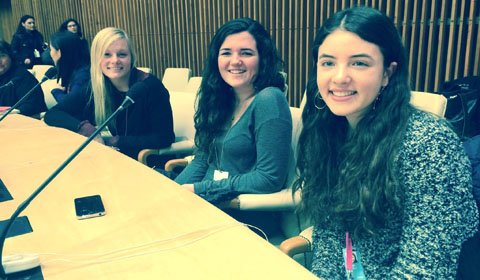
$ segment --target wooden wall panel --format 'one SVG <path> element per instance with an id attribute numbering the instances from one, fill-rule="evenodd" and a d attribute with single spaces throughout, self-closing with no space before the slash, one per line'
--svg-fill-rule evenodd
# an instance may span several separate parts
<path id="1" fill-rule="evenodd" d="M 10 42 L 12 36 L 17 27 L 17 20 L 13 18 L 12 13 L 12 9 L 10 1 L 0 1 L 0 39 L 6 40 L 6 41 Z"/>
<path id="2" fill-rule="evenodd" d="M 326 19 L 338 10 L 357 5 L 364 5 L 377 8 L 391 17 L 398 29 L 407 48 L 413 90 L 437 91 L 444 81 L 467 75 L 480 75 L 480 37 L 479 18 L 480 9 L 478 0 L 434 0 L 430 1 L 416 0 L 190 0 L 112 0 L 108 1 L 84 0 L 10 0 L 11 6 L 4 3 L 0 4 L 1 26 L 4 38 L 9 41 L 15 30 L 19 19 L 23 14 L 31 14 L 36 17 L 38 28 L 47 40 L 65 19 L 72 17 L 77 19 L 81 25 L 85 36 L 90 43 L 96 33 L 104 27 L 113 26 L 125 29 L 132 39 L 138 52 L 138 65 L 151 68 L 158 77 L 162 77 L 165 67 L 187 67 L 192 69 L 193 75 L 201 76 L 207 54 L 208 45 L 216 30 L 228 20 L 240 17 L 251 17 L 261 22 L 271 34 L 280 55 L 285 63 L 284 68 L 288 78 L 289 92 L 289 101 L 292 106 L 298 106 L 306 85 L 311 65 L 311 47 L 316 31 Z"/>

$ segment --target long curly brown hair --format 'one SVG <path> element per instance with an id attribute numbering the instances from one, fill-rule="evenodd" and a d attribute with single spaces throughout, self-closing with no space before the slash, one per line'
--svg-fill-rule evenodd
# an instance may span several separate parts
<path id="1" fill-rule="evenodd" d="M 257 76 L 254 82 L 254 88 L 258 91 L 271 86 L 280 88 L 283 92 L 285 88 L 285 82 L 281 72 L 283 63 L 277 52 L 274 42 L 271 39 L 270 35 L 260 23 L 250 18 L 238 18 L 230 21 L 221 26 L 210 43 L 208 54 L 200 88 L 198 95 L 198 106 L 195 115 L 195 127 L 196 131 L 195 140 L 196 146 L 210 154 L 210 148 L 213 143 L 213 139 L 221 133 L 227 121 L 229 121 L 233 112 L 235 103 L 235 96 L 231 87 L 221 77 L 218 66 L 218 56 L 219 50 L 226 37 L 230 35 L 246 31 L 254 37 L 259 55 L 259 67 Z"/>
<path id="2" fill-rule="evenodd" d="M 338 223 L 343 229 L 352 233 L 356 236 L 374 233 L 389 217 L 402 214 L 403 187 L 399 180 L 395 160 L 396 155 L 405 133 L 408 119 L 413 109 L 409 102 L 410 94 L 408 79 L 407 56 L 401 39 L 395 27 L 389 18 L 373 8 L 355 7 L 338 12 L 329 19 L 325 23 L 317 33 L 313 48 L 313 66 L 307 88 L 307 101 L 302 115 L 303 129 L 299 139 L 297 165 L 299 172 L 299 179 L 293 189 L 302 189 L 302 203 L 300 209 L 318 226 L 331 221 Z M 375 109 L 365 114 L 354 129 L 350 129 L 346 117 L 334 115 L 327 107 L 322 110 L 315 108 L 315 96 L 318 91 L 316 79 L 318 49 L 328 35 L 338 29 L 353 32 L 363 39 L 378 46 L 383 56 L 385 69 L 393 62 L 397 62 L 397 68 L 390 78 Z"/>

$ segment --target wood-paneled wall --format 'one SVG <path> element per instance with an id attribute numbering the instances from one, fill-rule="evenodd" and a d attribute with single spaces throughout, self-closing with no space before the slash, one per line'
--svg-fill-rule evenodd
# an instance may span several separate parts
<path id="1" fill-rule="evenodd" d="M 77 19 L 82 26 L 85 37 L 91 42 L 96 32 L 107 26 L 116 26 L 124 29 L 131 35 L 139 55 L 138 66 L 151 67 L 157 76 L 161 77 L 166 67 L 190 67 L 196 77 L 201 75 L 209 42 L 217 29 L 228 20 L 240 17 L 251 17 L 262 23 L 270 32 L 285 63 L 285 71 L 288 75 L 289 93 L 289 101 L 292 106 L 298 106 L 305 87 L 311 63 L 310 47 L 314 38 L 315 32 L 324 20 L 340 9 L 357 5 L 364 5 L 374 7 L 384 12 L 393 19 L 404 41 L 409 54 L 409 63 L 413 89 L 423 91 L 437 91 L 444 81 L 467 75 L 480 75 L 480 30 L 479 26 L 480 8 L 479 0 L 385 0 L 210 0 L 111 0 L 107 1 L 87 0 L 12 0 L 10 4 L 0 4 L 1 26 L 4 38 L 9 41 L 15 30 L 19 19 L 23 14 L 32 14 L 36 19 L 38 28 L 47 40 L 65 19 L 72 17 Z"/>

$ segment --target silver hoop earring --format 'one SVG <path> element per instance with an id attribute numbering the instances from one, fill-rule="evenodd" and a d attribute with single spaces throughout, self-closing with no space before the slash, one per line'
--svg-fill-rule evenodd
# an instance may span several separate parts
<path id="1" fill-rule="evenodd" d="M 316 109 L 321 110 L 325 109 L 326 105 L 327 106 L 323 99 L 323 97 L 322 99 L 318 90 L 317 93 L 316 93 L 314 98 L 314 102 L 313 102 Z M 319 99 L 324 102 L 323 106 L 318 106 L 317 103 L 317 99 Z"/>
<path id="2" fill-rule="evenodd" d="M 379 93 L 374 101 L 372 109 L 374 111 L 376 110 L 376 106 L 379 101 L 380 103 L 381 97 L 381 96 L 385 88 L 385 87 L 382 86 Z"/>
<path id="3" fill-rule="evenodd" d="M 377 96 L 377 97 L 374 101 L 372 109 L 374 112 L 376 109 L 376 105 L 379 99 L 379 96 Z"/>

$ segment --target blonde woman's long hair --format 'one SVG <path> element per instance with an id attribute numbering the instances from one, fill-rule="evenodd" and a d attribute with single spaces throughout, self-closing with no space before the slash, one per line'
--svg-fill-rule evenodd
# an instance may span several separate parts
<path id="1" fill-rule="evenodd" d="M 134 67 L 136 60 L 136 54 L 129 37 L 124 30 L 112 27 L 108 27 L 103 29 L 97 33 L 92 43 L 91 50 L 91 66 L 90 70 L 92 91 L 95 110 L 95 118 L 96 124 L 102 124 L 115 110 L 111 94 L 111 89 L 106 84 L 105 75 L 104 75 L 100 66 L 101 61 L 108 47 L 115 41 L 119 39 L 126 39 L 131 54 L 132 68 Z M 109 126 L 116 126 L 113 121 Z"/>

